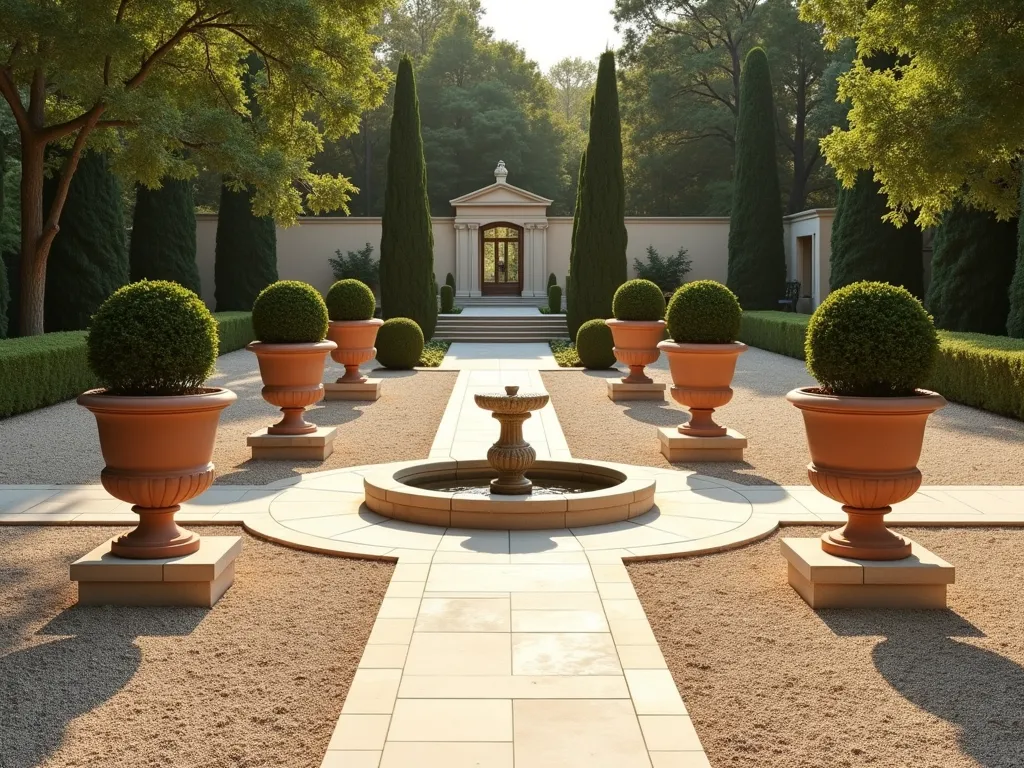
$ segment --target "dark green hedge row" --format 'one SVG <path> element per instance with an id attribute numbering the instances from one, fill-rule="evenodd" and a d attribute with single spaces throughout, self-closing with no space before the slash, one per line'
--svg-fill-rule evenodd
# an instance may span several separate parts
<path id="1" fill-rule="evenodd" d="M 47 333 L 41 336 L 0 340 L 0 419 L 70 399 L 98 384 L 87 364 L 86 331 Z M 216 314 L 220 335 L 220 355 L 242 348 L 254 339 L 250 312 L 225 312 Z"/>
<path id="2" fill-rule="evenodd" d="M 940 341 L 939 357 L 928 384 L 929 388 L 940 393 L 949 400 L 1018 419 L 1024 419 L 1024 339 L 978 334 L 939 331 Z M 810 316 L 776 311 L 744 312 L 739 339 L 748 345 L 804 360 L 803 339 Z"/>

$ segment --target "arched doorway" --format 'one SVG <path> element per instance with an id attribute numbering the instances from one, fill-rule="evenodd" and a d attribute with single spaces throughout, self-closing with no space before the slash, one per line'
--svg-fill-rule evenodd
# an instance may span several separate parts
<path id="1" fill-rule="evenodd" d="M 486 295 L 521 295 L 523 284 L 522 256 L 523 252 L 523 228 L 514 224 L 503 222 L 497 222 L 481 227 L 480 233 L 481 273 L 481 294 Z"/>

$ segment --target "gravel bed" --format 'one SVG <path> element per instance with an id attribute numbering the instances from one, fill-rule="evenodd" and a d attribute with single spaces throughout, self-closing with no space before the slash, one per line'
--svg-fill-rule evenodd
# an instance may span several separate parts
<path id="1" fill-rule="evenodd" d="M 98 607 L 76 607 L 76 589 L 68 580 L 68 563 L 122 529 L 61 527 L 0 527 L 0 766 L 7 768 L 127 768 L 176 766 L 317 768 L 320 764 L 394 567 L 389 564 L 329 557 L 287 549 L 245 535 L 234 584 L 214 609 Z M 194 528 L 204 535 L 239 535 L 238 528 Z"/>
<path id="2" fill-rule="evenodd" d="M 664 467 L 673 466 L 744 484 L 808 485 L 806 468 L 809 458 L 800 412 L 784 399 L 789 389 L 814 384 L 801 361 L 753 348 L 739 358 L 731 402 L 715 412 L 716 421 L 745 435 L 750 442 L 743 463 L 678 463 L 671 466 L 660 453 L 656 427 L 676 426 L 689 416 L 668 394 L 666 403 L 647 401 L 615 403 L 607 398 L 606 381 L 624 375 L 611 371 L 546 371 L 541 374 L 574 457 Z M 997 485 L 1021 483 L 1024 460 L 1024 423 L 958 404 L 951 403 L 929 419 L 920 465 L 926 485 Z M 654 380 L 672 386 L 665 358 L 647 370 Z"/>

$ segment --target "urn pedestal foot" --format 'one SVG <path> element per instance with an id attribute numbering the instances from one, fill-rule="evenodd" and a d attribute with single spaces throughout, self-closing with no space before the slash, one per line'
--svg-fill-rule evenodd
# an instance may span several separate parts
<path id="1" fill-rule="evenodd" d="M 138 526 L 128 533 L 118 537 L 111 542 L 110 552 L 115 556 L 131 559 L 151 559 L 184 556 L 198 551 L 200 547 L 200 537 L 196 534 L 179 527 L 174 519 L 175 513 L 180 509 L 179 505 L 163 508 L 146 508 L 136 505 L 131 508 L 140 518 Z"/>
<path id="2" fill-rule="evenodd" d="M 824 551 L 835 556 L 856 559 L 881 561 L 902 559 L 912 556 L 911 543 L 905 538 L 894 533 L 887 528 L 884 522 L 884 516 L 892 511 L 890 506 L 878 509 L 859 509 L 844 504 L 843 511 L 848 515 L 848 522 L 844 527 L 822 535 L 821 546 Z"/>

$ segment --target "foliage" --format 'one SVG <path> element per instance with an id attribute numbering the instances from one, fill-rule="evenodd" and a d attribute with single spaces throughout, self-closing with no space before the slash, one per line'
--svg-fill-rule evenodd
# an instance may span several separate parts
<path id="1" fill-rule="evenodd" d="M 394 317 L 385 321 L 378 331 L 376 342 L 377 354 L 377 362 L 387 368 L 405 370 L 414 368 L 418 363 L 424 351 L 425 346 L 423 333 L 415 321 L 404 317 Z"/>
<path id="2" fill-rule="evenodd" d="M 615 319 L 631 321 L 656 321 L 664 319 L 666 306 L 663 290 L 655 283 L 645 279 L 635 279 L 623 283 L 616 291 L 613 298 L 613 315 Z"/>
<path id="3" fill-rule="evenodd" d="M 374 317 L 376 303 L 373 293 L 365 283 L 353 278 L 338 280 L 330 288 L 325 297 L 329 320 L 334 321 L 353 321 L 368 320 Z"/>
<path id="4" fill-rule="evenodd" d="M 1009 311 L 1007 321 L 1007 332 L 1009 336 L 1017 338 L 1024 338 L 1024 227 L 1018 219 L 1018 234 L 1016 264 L 1009 292 Z M 1022 178 L 1021 191 L 1021 200 L 1024 201 L 1024 178 Z"/>
<path id="5" fill-rule="evenodd" d="M 406 56 L 400 63 L 396 88 L 394 113 L 391 126 L 391 151 L 389 155 L 385 206 L 382 225 L 380 273 L 382 304 L 385 319 L 405 317 L 415 320 L 427 341 L 432 337 L 437 320 L 437 303 L 434 291 L 433 233 L 427 194 L 427 175 L 424 161 L 416 83 L 411 61 Z"/>
<path id="6" fill-rule="evenodd" d="M 616 360 L 613 350 L 614 343 L 611 331 L 603 319 L 594 319 L 586 322 L 580 327 L 576 337 L 576 349 L 583 367 L 589 369 L 605 370 L 614 366 Z"/>
<path id="7" fill-rule="evenodd" d="M 213 371 L 219 347 L 218 327 L 214 317 L 195 293 L 173 282 L 144 280 L 121 287 L 105 301 L 93 317 L 87 342 L 89 366 L 103 386 L 112 394 L 158 396 L 193 394 L 199 392 Z"/>
<path id="8" fill-rule="evenodd" d="M 277 260 L 276 227 L 273 218 L 253 215 L 254 193 L 249 189 L 235 190 L 226 183 L 222 185 L 216 235 L 214 272 L 216 307 L 218 311 L 249 311 L 260 292 L 278 279 Z"/>
<path id="9" fill-rule="evenodd" d="M 737 339 L 750 346 L 802 360 L 805 356 L 805 344 L 806 330 L 810 315 L 779 311 L 749 311 L 742 314 L 740 329 Z"/>
<path id="10" fill-rule="evenodd" d="M 736 163 L 728 245 L 728 284 L 745 309 L 773 309 L 784 292 L 786 265 L 783 237 L 782 211 L 776 167 L 776 148 L 773 126 L 774 114 L 768 61 L 763 49 L 753 48 L 747 56 L 741 79 L 740 108 L 736 134 Z"/>
<path id="11" fill-rule="evenodd" d="M 552 340 L 548 342 L 554 358 L 559 367 L 581 367 L 581 363 L 574 343 L 568 340 Z"/>
<path id="12" fill-rule="evenodd" d="M 807 369 L 826 393 L 847 396 L 907 396 L 926 383 L 935 362 L 939 341 L 932 319 L 919 300 L 903 287 L 865 281 L 847 286 L 831 293 L 812 315 L 807 328 L 805 351 Z"/>
<path id="13" fill-rule="evenodd" d="M 582 207 L 583 189 L 585 181 L 587 158 L 586 150 L 581 154 L 570 244 L 569 269 L 565 281 L 565 290 L 567 325 L 571 335 L 583 321 L 579 314 L 579 306 L 577 300 L 577 287 L 574 275 L 579 268 L 578 260 L 577 237 Z"/>
<path id="14" fill-rule="evenodd" d="M 4 203 L 0 208 L 0 272 L 4 272 L 0 279 L 0 283 L 4 283 L 9 291 L 7 301 L 0 300 L 0 326 L 6 329 L 7 336 L 13 337 L 18 335 L 20 299 L 19 293 L 20 239 L 20 205 L 19 194 L 21 177 L 20 164 L 15 159 L 8 157 L 3 146 L 6 138 L 0 125 L 0 188 Z"/>
<path id="15" fill-rule="evenodd" d="M 343 256 L 340 249 L 335 251 L 336 256 L 329 258 L 329 263 L 336 280 L 355 279 L 372 288 L 379 285 L 379 261 L 373 258 L 374 246 L 370 243 L 366 243 L 364 247 L 357 251 L 349 251 Z"/>
<path id="16" fill-rule="evenodd" d="M 253 326 L 251 312 L 232 311 L 214 313 L 214 317 L 217 322 L 220 342 L 219 347 L 219 354 L 223 355 L 244 348 L 256 338 Z"/>
<path id="17" fill-rule="evenodd" d="M 323 298 L 311 285 L 298 281 L 286 280 L 276 282 L 263 289 L 257 297 L 252 309 L 252 321 L 256 336 L 262 343 L 313 343 L 321 341 L 325 338 L 328 326 L 328 310 Z"/>
<path id="18" fill-rule="evenodd" d="M 562 288 L 556 284 L 549 286 L 547 290 L 548 302 L 547 308 L 549 314 L 562 314 Z"/>
<path id="19" fill-rule="evenodd" d="M 675 343 L 702 343 L 725 344 L 736 340 L 740 330 L 742 311 L 737 297 L 725 286 L 712 280 L 701 280 L 685 284 L 677 290 L 669 302 L 665 318 L 669 336 Z"/>
<path id="20" fill-rule="evenodd" d="M 0 129 L 0 339 L 6 338 L 8 329 L 8 310 L 10 295 L 6 268 L 4 264 L 4 248 L 2 247 L 3 225 L 5 218 L 5 180 L 7 164 L 6 149 L 6 136 Z"/>
<path id="21" fill-rule="evenodd" d="M 924 296 L 923 247 L 921 231 L 917 226 L 909 223 L 898 228 L 884 218 L 888 211 L 886 200 L 870 171 L 860 171 L 853 187 L 840 190 L 831 236 L 830 289 L 834 290 L 859 281 L 879 281 L 902 286 L 919 298 Z"/>
<path id="22" fill-rule="evenodd" d="M 191 182 L 183 180 L 163 179 L 160 189 L 150 189 L 142 185 L 137 185 L 129 254 L 130 280 L 135 281 L 145 279 L 174 281 L 199 295 L 201 286 L 197 262 L 196 219 Z"/>
<path id="23" fill-rule="evenodd" d="M 430 367 L 435 368 L 441 365 L 451 344 L 449 341 L 432 340 L 424 344 L 423 351 L 417 364 L 418 367 Z"/>
<path id="24" fill-rule="evenodd" d="M 926 302 L 928 309 L 934 316 L 936 326 L 946 330 L 1000 335 L 1006 331 L 1009 308 L 1008 286 L 1012 281 L 1016 259 L 1017 239 L 1017 222 L 998 222 L 993 213 L 966 208 L 961 204 L 955 204 L 953 209 L 944 214 L 934 237 L 932 259 L 932 275 Z"/>
<path id="25" fill-rule="evenodd" d="M 664 292 L 671 292 L 676 290 L 684 281 L 692 266 L 692 262 L 688 257 L 688 252 L 684 247 L 680 247 L 676 254 L 663 258 L 653 245 L 649 245 L 646 250 L 647 258 L 646 264 L 636 257 L 634 261 L 634 268 L 639 278 L 653 282 Z"/>
<path id="26" fill-rule="evenodd" d="M 547 283 L 547 287 L 549 288 L 553 286 L 557 285 L 557 279 L 554 273 L 550 273 Z"/>
<path id="27" fill-rule="evenodd" d="M 457 289 L 456 281 L 454 275 L 450 272 L 446 274 L 445 284 L 451 287 L 453 295 L 453 297 Z"/>
<path id="28" fill-rule="evenodd" d="M 454 293 L 452 287 L 447 284 L 440 287 L 440 312 L 444 314 L 451 314 L 454 307 Z"/>

